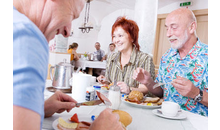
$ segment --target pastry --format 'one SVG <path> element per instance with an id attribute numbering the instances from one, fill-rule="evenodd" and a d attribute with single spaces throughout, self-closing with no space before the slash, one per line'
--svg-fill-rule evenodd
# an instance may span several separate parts
<path id="1" fill-rule="evenodd" d="M 120 119 L 118 120 L 126 127 L 132 122 L 132 118 L 129 113 L 126 112 L 121 110 L 113 110 L 113 113 L 117 113 L 118 114 Z"/>
<path id="2" fill-rule="evenodd" d="M 140 102 L 143 98 L 143 93 L 139 91 L 136 90 L 132 90 L 129 94 L 128 99 L 130 100 L 128 101 L 135 102 Z"/>

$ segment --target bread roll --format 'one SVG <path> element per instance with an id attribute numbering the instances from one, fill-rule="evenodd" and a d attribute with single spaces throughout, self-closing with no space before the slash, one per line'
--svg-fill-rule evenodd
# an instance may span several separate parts
<path id="1" fill-rule="evenodd" d="M 131 102 L 140 102 L 143 98 L 143 93 L 139 91 L 135 90 L 132 90 L 129 95 L 128 97 Z"/>
<path id="2" fill-rule="evenodd" d="M 132 122 L 132 118 L 129 113 L 126 112 L 121 110 L 113 110 L 113 113 L 117 113 L 118 114 L 120 118 L 119 121 L 126 127 Z"/>

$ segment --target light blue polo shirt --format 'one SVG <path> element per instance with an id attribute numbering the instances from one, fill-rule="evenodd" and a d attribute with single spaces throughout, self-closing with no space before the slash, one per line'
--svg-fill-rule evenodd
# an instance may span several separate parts
<path id="1" fill-rule="evenodd" d="M 37 113 L 41 116 L 41 128 L 44 117 L 44 90 L 47 74 L 48 65 L 49 51 L 48 43 L 45 37 L 35 24 L 31 21 L 24 15 L 17 11 L 15 7 L 13 7 L 13 105 L 20 106 L 31 110 Z"/>

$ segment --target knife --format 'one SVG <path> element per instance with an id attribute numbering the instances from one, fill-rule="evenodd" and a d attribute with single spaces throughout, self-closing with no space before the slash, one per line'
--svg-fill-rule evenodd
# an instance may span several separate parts
<path id="1" fill-rule="evenodd" d="M 76 103 L 76 107 L 78 107 L 82 105 L 86 106 L 90 106 L 97 105 L 101 104 L 103 102 L 100 100 L 94 100 L 86 102 Z"/>

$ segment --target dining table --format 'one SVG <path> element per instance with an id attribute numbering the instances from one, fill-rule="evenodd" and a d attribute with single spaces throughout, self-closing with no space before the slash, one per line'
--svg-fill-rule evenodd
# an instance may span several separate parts
<path id="1" fill-rule="evenodd" d="M 122 99 L 119 109 L 125 111 L 131 115 L 132 119 L 132 120 L 131 124 L 127 126 L 126 130 L 162 130 L 160 129 L 167 130 L 208 130 L 208 117 L 203 116 L 188 111 L 182 110 L 180 113 L 186 117 L 182 119 L 169 118 L 165 118 L 156 114 L 155 115 L 155 110 L 160 109 L 160 107 L 151 108 L 142 106 L 138 107 L 135 105 L 130 104 L 123 100 Z M 97 105 L 93 106 L 82 106 L 73 108 L 70 112 L 63 111 L 65 112 L 61 113 L 56 113 L 50 117 L 44 119 L 42 126 L 42 130 L 51 130 L 56 129 L 56 124 L 59 117 L 66 119 L 72 117 L 76 112 L 80 120 L 86 119 L 86 121 L 88 121 L 92 122 L 91 116 L 98 116 L 103 110 L 107 108 L 107 106 L 102 103 L 102 104 Z M 55 92 L 51 92 L 46 89 L 46 87 L 51 86 L 51 81 L 47 80 L 45 87 L 44 96 L 45 100 L 51 96 Z M 67 94 L 71 96 L 71 93 L 67 93 Z M 106 90 L 105 93 L 106 95 Z"/>
<path id="2" fill-rule="evenodd" d="M 92 76 L 92 72 L 93 68 L 102 69 L 106 69 L 106 61 L 101 61 L 93 60 L 93 61 L 82 58 L 81 58 L 78 60 L 73 62 L 73 66 L 76 67 L 81 67 L 83 71 L 84 70 L 87 68 L 89 68 L 88 74 L 91 74 Z"/>

